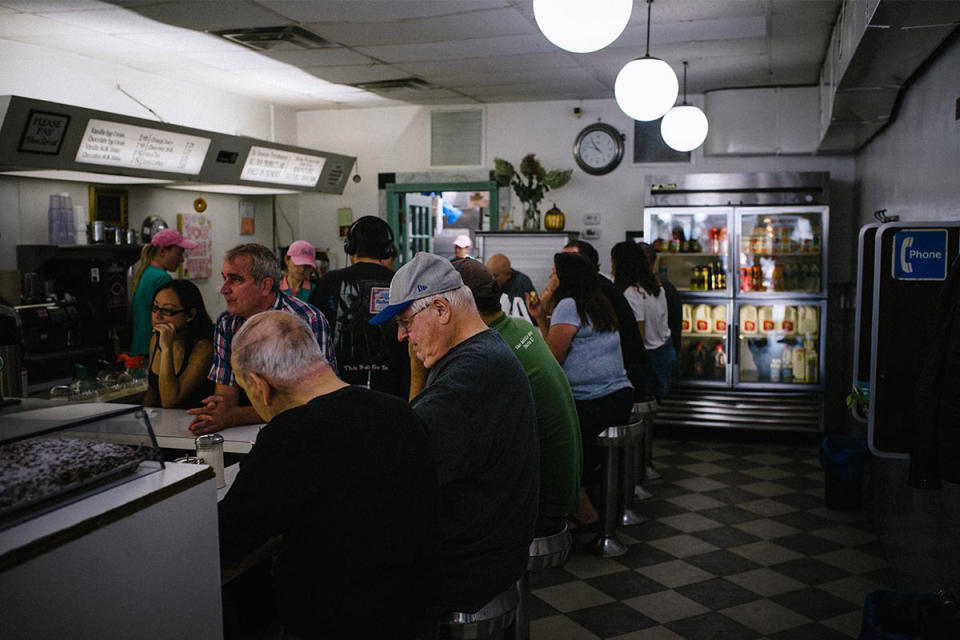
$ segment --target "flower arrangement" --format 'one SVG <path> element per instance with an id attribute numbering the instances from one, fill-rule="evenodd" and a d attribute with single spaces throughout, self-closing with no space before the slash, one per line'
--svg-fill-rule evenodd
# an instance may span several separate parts
<path id="1" fill-rule="evenodd" d="M 511 186 L 524 207 L 524 215 L 523 226 L 524 230 L 540 230 L 540 212 L 538 206 L 547 191 L 564 186 L 571 178 L 572 170 L 560 170 L 546 171 L 534 153 L 529 153 L 522 158 L 519 172 L 516 171 L 511 163 L 500 158 L 495 158 L 495 179 L 500 186 Z"/>

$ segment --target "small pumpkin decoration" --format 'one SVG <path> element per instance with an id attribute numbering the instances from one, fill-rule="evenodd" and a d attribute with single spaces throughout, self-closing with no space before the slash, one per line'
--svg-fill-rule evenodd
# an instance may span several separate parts
<path id="1" fill-rule="evenodd" d="M 544 228 L 551 231 L 562 231 L 565 226 L 565 215 L 554 203 L 552 208 L 545 213 L 544 220 Z"/>

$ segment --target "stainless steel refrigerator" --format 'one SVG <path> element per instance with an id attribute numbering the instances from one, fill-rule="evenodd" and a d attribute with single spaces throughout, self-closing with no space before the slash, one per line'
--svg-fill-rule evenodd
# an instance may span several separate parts
<path id="1" fill-rule="evenodd" d="M 824 379 L 827 353 L 823 340 L 826 324 L 829 174 L 823 173 L 784 174 L 696 174 L 648 177 L 643 238 L 658 249 L 657 270 L 677 287 L 683 304 L 683 328 L 675 388 L 661 404 L 657 419 L 659 424 L 810 431 L 822 431 Z"/>

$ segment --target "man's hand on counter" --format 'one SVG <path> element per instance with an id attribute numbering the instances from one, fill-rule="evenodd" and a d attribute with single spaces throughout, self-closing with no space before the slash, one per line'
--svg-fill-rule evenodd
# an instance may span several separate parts
<path id="1" fill-rule="evenodd" d="M 189 426 L 190 431 L 196 435 L 212 433 L 234 425 L 229 423 L 231 406 L 225 397 L 220 395 L 213 395 L 204 399 L 201 407 L 187 410 L 187 413 L 194 416 Z"/>

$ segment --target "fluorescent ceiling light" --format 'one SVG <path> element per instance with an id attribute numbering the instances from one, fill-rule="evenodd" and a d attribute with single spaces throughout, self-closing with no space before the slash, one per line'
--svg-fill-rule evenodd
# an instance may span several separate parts
<path id="1" fill-rule="evenodd" d="M 17 171 L 0 171 L 0 175 L 55 180 L 83 182 L 99 184 L 170 184 L 175 182 L 171 180 L 121 175 L 114 175 L 68 170 L 21 170 Z"/>
<path id="2" fill-rule="evenodd" d="M 278 188 L 261 187 L 241 185 L 201 184 L 184 184 L 171 184 L 165 187 L 169 189 L 236 195 L 266 195 L 297 194 L 301 191 Z"/>

